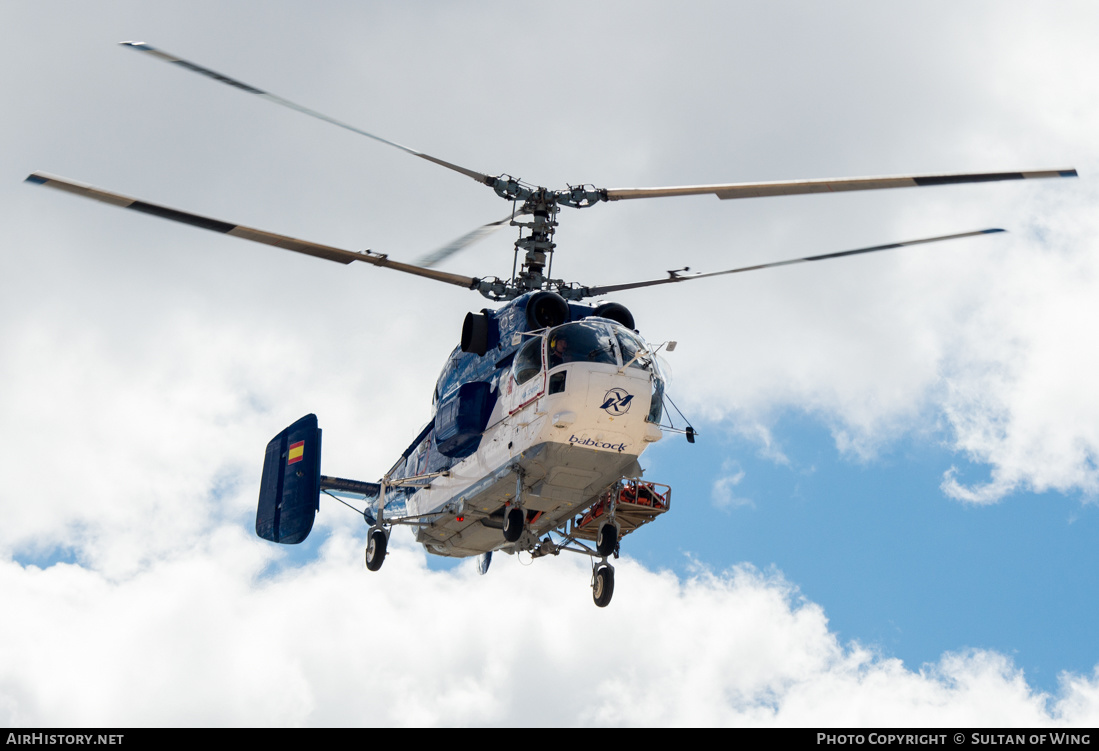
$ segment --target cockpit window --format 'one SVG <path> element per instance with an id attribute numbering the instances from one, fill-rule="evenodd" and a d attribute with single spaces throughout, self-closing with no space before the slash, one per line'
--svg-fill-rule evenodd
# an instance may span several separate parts
<path id="1" fill-rule="evenodd" d="M 645 370 L 650 369 L 651 357 L 641 353 L 645 353 L 647 348 L 643 341 L 624 328 L 616 327 L 615 332 L 621 352 L 623 364 Z"/>
<path id="2" fill-rule="evenodd" d="M 561 326 L 550 332 L 548 345 L 549 361 L 547 366 L 551 369 L 562 364 L 572 362 L 590 362 L 617 365 L 613 336 L 608 326 L 598 323 L 581 321 Z"/>
<path id="3" fill-rule="evenodd" d="M 513 367 L 514 376 L 517 384 L 522 384 L 531 379 L 541 371 L 542 359 L 542 338 L 538 336 L 531 339 L 522 346 L 515 355 Z"/>

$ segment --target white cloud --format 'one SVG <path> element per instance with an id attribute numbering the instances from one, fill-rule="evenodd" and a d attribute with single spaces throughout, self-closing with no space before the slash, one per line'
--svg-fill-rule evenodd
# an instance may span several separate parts
<path id="1" fill-rule="evenodd" d="M 590 601 L 587 564 L 571 557 L 526 567 L 503 555 L 484 578 L 469 563 L 451 572 L 427 571 L 423 553 L 399 536 L 381 573 L 367 573 L 361 562 L 361 540 L 339 532 L 328 541 L 314 564 L 261 576 L 277 552 L 234 527 L 220 527 L 201 543 L 120 581 L 80 566 L 60 563 L 44 570 L 7 561 L 0 568 L 9 616 L 0 627 L 0 660 L 6 667 L 0 687 L 0 721 L 9 726 L 120 725 L 529 725 L 1028 726 L 1091 725 L 1099 714 L 1099 676 L 1065 676 L 1057 697 L 1033 691 L 1007 657 L 989 652 L 950 654 L 916 672 L 857 644 L 839 644 L 820 606 L 806 601 L 781 576 L 741 567 L 719 575 L 702 569 L 684 581 L 620 559 L 614 603 L 599 610 Z"/>
<path id="2" fill-rule="evenodd" d="M 727 513 L 736 507 L 749 506 L 754 506 L 754 502 L 750 498 L 738 497 L 734 494 L 734 488 L 745 478 L 745 471 L 740 468 L 739 464 L 727 459 L 722 465 L 722 474 L 713 482 L 711 492 L 711 499 L 715 507 Z"/>
<path id="3" fill-rule="evenodd" d="M 1093 321 L 1099 320 L 1098 278 L 1099 225 L 1093 211 L 1099 192 L 1083 184 L 1070 195 L 1061 197 L 1058 207 L 1036 196 L 1026 201 L 1027 224 L 1019 229 L 1023 237 L 1010 244 L 989 280 L 983 303 L 961 322 L 946 372 L 941 408 L 952 429 L 954 444 L 972 460 L 992 466 L 988 483 L 969 485 L 959 482 L 952 471 L 944 475 L 944 491 L 956 498 L 978 503 L 993 502 L 1018 489 L 1070 491 L 1079 490 L 1093 497 L 1099 488 L 1099 397 L 1092 385 L 1099 368 L 1099 346 L 1095 341 Z M 1044 219 L 1066 203 L 1072 204 L 1064 226 Z"/>

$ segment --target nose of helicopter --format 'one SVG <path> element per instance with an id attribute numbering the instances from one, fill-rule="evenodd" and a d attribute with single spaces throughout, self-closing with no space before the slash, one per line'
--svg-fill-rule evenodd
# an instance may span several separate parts
<path id="1" fill-rule="evenodd" d="M 658 426 L 647 421 L 652 397 L 651 381 L 648 372 L 630 368 L 621 374 L 616 367 L 598 363 L 570 363 L 557 367 L 550 376 L 564 373 L 564 388 L 546 397 L 545 411 L 550 418 L 547 439 L 583 448 L 639 455 L 646 445 L 660 439 L 662 435 Z"/>

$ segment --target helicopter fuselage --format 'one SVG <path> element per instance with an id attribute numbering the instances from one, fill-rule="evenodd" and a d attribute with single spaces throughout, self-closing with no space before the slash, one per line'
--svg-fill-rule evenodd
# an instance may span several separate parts
<path id="1" fill-rule="evenodd" d="M 523 296 L 496 312 L 484 311 L 499 334 L 490 338 L 497 344 L 483 354 L 454 350 L 435 389 L 434 416 L 387 476 L 397 484 L 381 505 L 383 517 L 395 501 L 401 516 L 422 519 L 415 529 L 417 539 L 433 554 L 461 557 L 499 550 L 530 549 L 542 534 L 557 528 L 595 503 L 606 489 L 624 478 L 641 477 L 638 459 L 647 446 L 661 439 L 662 376 L 650 347 L 634 332 L 620 322 L 596 316 L 591 306 L 568 305 L 570 322 L 529 331 L 526 304 L 533 296 Z M 500 536 L 505 513 L 514 506 L 523 510 L 525 521 L 524 536 L 513 543 Z"/>

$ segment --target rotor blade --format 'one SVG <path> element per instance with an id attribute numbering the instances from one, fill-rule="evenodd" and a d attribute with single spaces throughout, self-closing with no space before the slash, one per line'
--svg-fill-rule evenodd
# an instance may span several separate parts
<path id="1" fill-rule="evenodd" d="M 609 189 L 605 191 L 607 201 L 627 199 L 712 194 L 723 200 L 743 198 L 868 190 L 908 187 L 920 187 L 950 184 L 1044 178 L 1077 177 L 1077 171 L 1073 168 L 1060 170 L 1047 170 L 1020 172 L 976 173 L 936 175 L 876 177 L 822 179 L 753 183 L 742 183 L 654 188 Z"/>
<path id="2" fill-rule="evenodd" d="M 246 92 L 257 95 L 267 100 L 319 119 L 372 139 L 465 175 L 487 185 L 492 185 L 493 178 L 486 175 L 460 166 L 418 151 L 368 132 L 318 112 L 209 69 L 179 58 L 142 42 L 126 41 L 119 44 L 135 50 L 148 53 L 160 59 L 180 66 Z"/>
<path id="3" fill-rule="evenodd" d="M 510 214 L 503 219 L 483 225 L 439 248 L 425 256 L 417 259 L 416 264 L 429 269 L 452 255 L 486 237 L 509 223 L 512 218 Z"/>
<path id="4" fill-rule="evenodd" d="M 500 220 L 483 225 L 454 240 L 417 260 L 416 265 L 427 268 L 433 267 L 456 253 L 490 235 L 503 227 L 508 226 L 514 218 L 531 213 L 526 207 L 522 207 L 515 212 Z"/>
<path id="5" fill-rule="evenodd" d="M 386 255 L 369 251 L 355 252 L 238 225 L 146 202 L 45 173 L 35 172 L 28 176 L 24 181 L 42 185 L 89 198 L 116 206 L 135 210 L 162 218 L 312 256 L 344 264 L 359 261 L 471 289 L 478 285 L 478 279 L 422 268 L 418 266 L 391 261 Z"/>
<path id="6" fill-rule="evenodd" d="M 687 281 L 697 279 L 797 264 L 806 262 L 826 260 L 855 255 L 900 248 L 909 246 L 1002 232 L 1006 230 L 995 228 L 914 240 L 818 255 L 739 268 L 722 271 L 691 274 L 684 275 L 677 271 L 670 271 L 668 278 L 640 282 L 584 288 L 584 297 L 594 297 L 622 290 Z"/>

